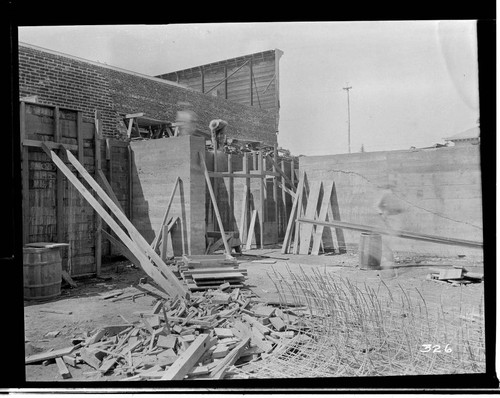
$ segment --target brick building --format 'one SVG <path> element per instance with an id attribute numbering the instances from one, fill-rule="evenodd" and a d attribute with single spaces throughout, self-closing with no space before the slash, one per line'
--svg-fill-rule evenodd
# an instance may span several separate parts
<path id="1" fill-rule="evenodd" d="M 36 96 L 39 103 L 71 108 L 83 111 L 83 118 L 93 119 L 95 110 L 101 110 L 104 137 L 124 138 L 126 129 L 122 115 L 139 112 L 150 118 L 174 122 L 177 112 L 181 107 L 178 102 L 189 102 L 198 116 L 198 130 L 208 133 L 208 125 L 211 119 L 220 118 L 228 121 L 227 137 L 251 141 L 260 141 L 267 145 L 276 143 L 275 111 L 248 106 L 202 93 L 167 80 L 153 77 L 90 61 L 27 44 L 19 43 L 19 91 L 21 97 Z"/>

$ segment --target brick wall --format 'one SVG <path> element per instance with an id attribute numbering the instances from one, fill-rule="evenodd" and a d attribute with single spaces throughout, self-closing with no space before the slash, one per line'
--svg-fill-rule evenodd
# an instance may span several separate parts
<path id="1" fill-rule="evenodd" d="M 383 226 L 376 210 L 376 203 L 381 194 L 380 185 L 391 183 L 395 185 L 394 192 L 402 201 L 406 211 L 397 221 L 400 228 L 412 232 L 477 241 L 483 241 L 481 173 L 479 147 L 471 145 L 467 147 L 440 148 L 429 150 L 380 152 L 308 157 L 300 157 L 300 169 L 305 170 L 309 183 L 315 180 L 331 180 L 335 182 L 341 218 L 344 221 L 368 225 Z M 464 253 L 472 254 L 482 254 L 480 250 L 435 244 L 404 239 L 394 239 L 394 250 L 422 254 L 453 255 Z M 347 245 L 356 246 L 359 242 L 359 232 L 344 230 Z"/>
<path id="2" fill-rule="evenodd" d="M 180 101 L 191 103 L 199 118 L 198 129 L 208 132 L 209 120 L 220 118 L 228 121 L 227 136 L 241 139 L 261 141 L 270 145 L 276 143 L 275 124 L 274 116 L 272 112 L 231 102 L 175 85 L 167 81 L 90 63 L 69 56 L 59 55 L 26 45 L 19 45 L 19 88 L 21 97 L 37 95 L 40 103 L 57 105 L 84 111 L 84 118 L 94 119 L 94 110 L 99 109 L 102 114 L 104 136 L 117 138 L 126 132 L 125 127 L 121 121 L 120 113 L 144 112 L 148 117 L 175 122 L 176 112 L 181 108 L 176 104 Z"/>
<path id="3" fill-rule="evenodd" d="M 90 121 L 94 119 L 94 110 L 101 110 L 103 123 L 103 135 L 110 137 L 116 136 L 116 116 L 108 82 L 99 70 L 92 65 L 67 57 L 61 56 L 24 46 L 19 46 L 19 91 L 21 97 L 34 95 L 38 96 L 38 101 L 42 104 L 56 105 L 82 111 L 84 120 Z"/>

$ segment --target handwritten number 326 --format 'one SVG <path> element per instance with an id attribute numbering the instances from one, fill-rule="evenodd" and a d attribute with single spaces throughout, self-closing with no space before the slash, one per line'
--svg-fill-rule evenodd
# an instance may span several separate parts
<path id="1" fill-rule="evenodd" d="M 441 345 L 423 344 L 423 349 L 419 351 L 424 352 L 431 352 L 431 349 L 433 353 L 438 353 L 442 352 L 441 349 Z M 451 350 L 453 349 L 449 348 L 449 344 L 446 344 L 445 348 L 444 346 L 444 351 L 445 353 L 449 353 L 453 351 Z"/>

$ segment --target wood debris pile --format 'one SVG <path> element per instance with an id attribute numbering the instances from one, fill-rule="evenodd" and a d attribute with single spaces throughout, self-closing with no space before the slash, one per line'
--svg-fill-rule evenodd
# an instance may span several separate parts
<path id="1" fill-rule="evenodd" d="M 484 275 L 480 273 L 469 272 L 463 268 L 458 267 L 456 268 L 439 270 L 439 273 L 431 273 L 427 274 L 426 279 L 435 282 L 453 286 L 453 287 L 457 287 L 461 285 L 465 285 L 473 283 L 479 283 L 483 281 Z"/>
<path id="2" fill-rule="evenodd" d="M 71 367 L 88 366 L 94 369 L 96 375 L 117 376 L 119 380 L 135 381 L 148 380 L 219 379 L 237 374 L 235 366 L 241 367 L 248 363 L 254 366 L 261 360 L 272 354 L 277 347 L 281 348 L 299 337 L 309 338 L 301 333 L 303 324 L 299 308 L 284 308 L 276 302 L 266 303 L 256 297 L 251 291 L 226 286 L 193 293 L 189 299 L 179 297 L 166 299 L 164 294 L 148 284 L 139 284 L 138 288 L 158 298 L 150 311 L 135 312 L 139 320 L 120 325 L 110 325 L 99 328 L 78 339 L 72 339 L 73 346 L 26 357 L 25 364 L 31 364 L 56 360 L 61 378 L 70 378 L 71 374 L 66 365 Z M 122 291 L 117 291 L 115 296 L 112 292 L 102 297 L 107 299 L 121 295 Z"/>

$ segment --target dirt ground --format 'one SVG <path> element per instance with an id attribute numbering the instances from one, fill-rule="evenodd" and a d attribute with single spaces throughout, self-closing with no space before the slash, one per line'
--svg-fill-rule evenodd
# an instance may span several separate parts
<path id="1" fill-rule="evenodd" d="M 361 270 L 358 266 L 358 255 L 354 253 L 316 256 L 281 254 L 279 248 L 245 251 L 237 259 L 241 268 L 247 269 L 248 273 L 247 285 L 256 295 L 265 300 L 278 301 L 279 297 L 272 279 L 275 272 L 286 275 L 288 271 L 311 273 L 315 270 L 334 274 L 352 281 L 374 286 L 380 283 L 382 278 L 389 288 L 409 290 L 417 288 L 428 302 L 442 302 L 448 309 L 459 304 L 465 296 L 468 303 L 479 303 L 484 291 L 484 283 L 464 285 L 460 287 L 452 287 L 426 280 L 426 274 L 458 264 L 473 272 L 483 272 L 483 262 L 481 256 L 473 257 L 442 258 L 436 257 L 396 257 L 395 275 L 375 270 Z M 133 286 L 138 284 L 140 279 L 146 276 L 143 271 L 134 267 L 127 261 L 117 261 L 103 265 L 101 278 L 77 279 L 78 287 L 72 288 L 63 285 L 61 297 L 44 303 L 25 302 L 24 314 L 25 318 L 25 355 L 71 346 L 74 338 L 84 337 L 98 327 L 136 321 L 140 317 L 133 312 L 150 310 L 157 300 L 149 295 L 113 301 L 103 300 L 100 296 L 114 289 L 126 289 L 132 292 L 137 292 Z M 26 381 L 95 381 L 116 380 L 113 375 L 104 376 L 85 364 L 79 364 L 75 367 L 68 366 L 73 377 L 65 380 L 59 375 L 57 365 L 53 362 L 46 365 L 32 364 L 26 366 Z M 64 314 L 45 312 L 40 310 L 52 310 L 70 312 L 72 314 Z M 60 332 L 56 337 L 47 337 L 48 332 Z"/>

